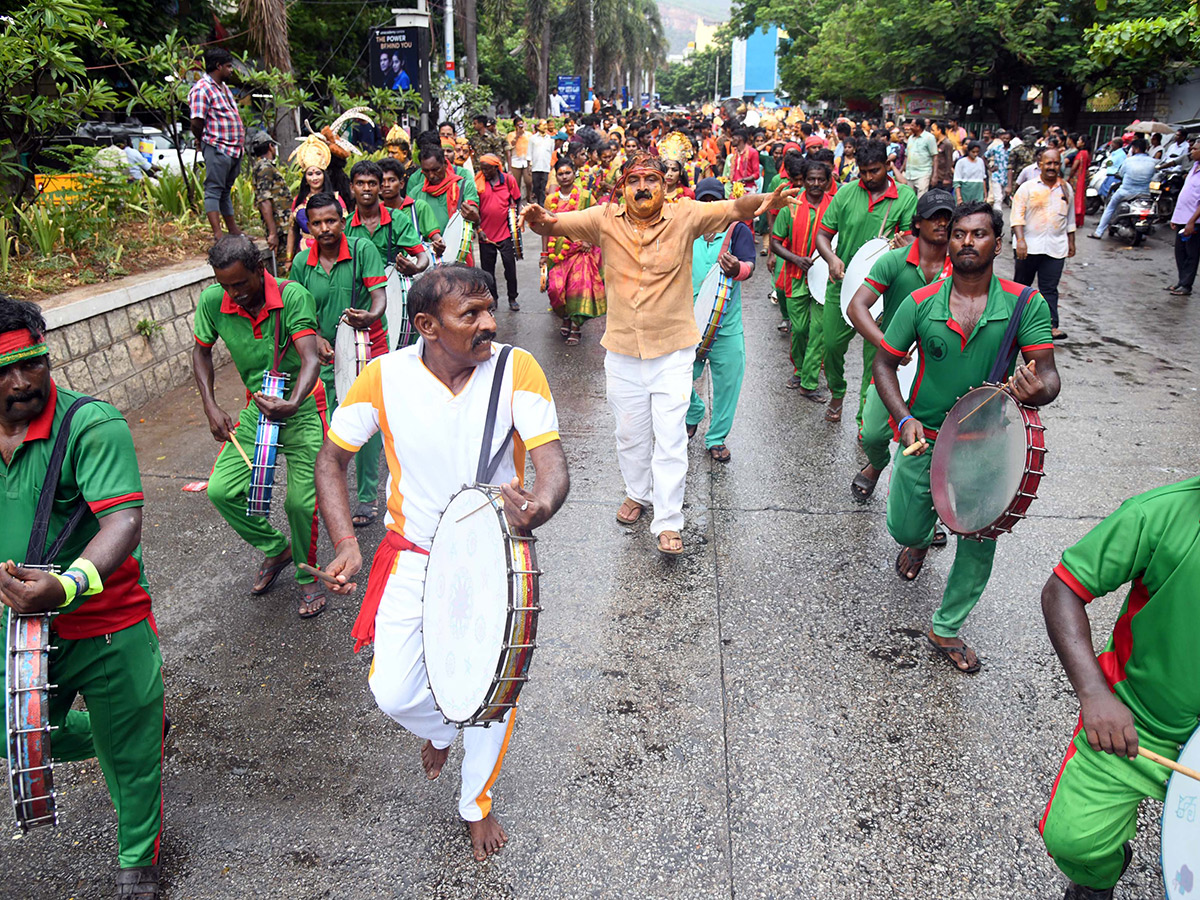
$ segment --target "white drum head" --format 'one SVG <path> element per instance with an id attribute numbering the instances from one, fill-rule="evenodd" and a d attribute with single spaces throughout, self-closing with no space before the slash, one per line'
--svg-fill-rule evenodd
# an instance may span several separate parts
<path id="1" fill-rule="evenodd" d="M 890 243 L 887 239 L 880 237 L 868 241 L 862 245 L 846 268 L 846 273 L 841 285 L 840 301 L 843 318 L 851 325 L 847 312 L 851 298 L 863 284 L 876 260 L 889 249 Z M 884 308 L 882 294 L 870 308 L 871 318 L 878 318 Z"/>
<path id="2" fill-rule="evenodd" d="M 439 258 L 439 262 L 448 264 L 456 261 L 463 242 L 465 230 L 465 222 L 458 211 L 448 221 L 446 228 L 442 232 L 442 238 L 446 248 L 443 256 Z"/>
<path id="3" fill-rule="evenodd" d="M 387 275 L 386 289 L 386 313 L 389 327 L 388 344 L 389 351 L 395 350 L 401 334 L 401 327 L 407 318 L 407 297 L 412 285 L 412 278 L 402 274 L 392 266 L 388 266 L 385 271 Z"/>
<path id="4" fill-rule="evenodd" d="M 423 635 L 425 662 L 431 690 L 442 714 L 452 722 L 465 723 L 481 708 L 490 691 L 504 643 L 508 606 L 509 575 L 504 533 L 487 494 L 476 488 L 466 488 L 454 496 L 444 511 L 433 540 L 426 570 L 423 604 Z"/>
<path id="5" fill-rule="evenodd" d="M 1195 780 L 1178 773 L 1172 773 L 1168 784 L 1162 815 L 1162 837 L 1161 860 L 1164 883 L 1168 900 L 1192 900 L 1200 879 L 1200 811 L 1196 799 L 1200 786 Z M 1179 763 L 1193 769 L 1200 769 L 1200 730 L 1187 743 L 1178 758 Z"/>
<path id="6" fill-rule="evenodd" d="M 339 322 L 334 343 L 334 383 L 339 403 L 343 400 L 359 373 L 356 349 L 356 330 L 343 319 Z"/>
<path id="7" fill-rule="evenodd" d="M 807 274 L 807 282 L 810 293 L 819 305 L 824 305 L 829 278 L 829 270 L 828 263 L 819 254 L 815 254 L 815 259 Z M 831 242 L 832 249 L 836 250 L 839 236 L 835 233 Z"/>
<path id="8" fill-rule="evenodd" d="M 695 298 L 694 307 L 695 320 L 698 329 L 703 337 L 715 308 L 722 273 L 719 264 L 713 264 L 701 285 Z"/>

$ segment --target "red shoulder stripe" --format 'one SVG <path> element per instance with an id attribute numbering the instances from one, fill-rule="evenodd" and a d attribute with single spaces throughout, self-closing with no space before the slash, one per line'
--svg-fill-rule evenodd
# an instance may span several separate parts
<path id="1" fill-rule="evenodd" d="M 940 290 L 945 279 L 940 279 L 915 291 L 911 295 L 915 303 L 919 304 L 935 294 Z"/>

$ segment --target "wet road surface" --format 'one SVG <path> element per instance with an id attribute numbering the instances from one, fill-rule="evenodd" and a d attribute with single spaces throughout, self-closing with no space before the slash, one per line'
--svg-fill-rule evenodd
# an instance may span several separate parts
<path id="1" fill-rule="evenodd" d="M 884 528 L 886 477 L 865 507 L 852 502 L 848 481 L 865 462 L 855 443 L 852 407 L 839 425 L 824 423 L 820 407 L 787 390 L 787 348 L 761 267 L 744 291 L 748 369 L 725 466 L 709 460 L 698 439 L 691 443 L 684 559 L 660 560 L 645 523 L 626 529 L 612 518 L 623 495 L 604 396 L 601 322 L 589 323 L 582 346 L 566 348 L 537 288 L 536 257 L 520 262 L 522 312 L 499 311 L 500 338 L 531 350 L 545 368 L 558 404 L 573 489 L 564 510 L 538 533 L 543 599 L 539 647 L 496 795 L 496 808 L 512 840 L 498 857 L 478 865 L 455 812 L 460 748 L 437 783 L 422 778 L 417 741 L 377 711 L 366 684 L 369 655 L 351 653 L 356 600 L 338 599 L 315 621 L 297 619 L 298 590 L 286 575 L 265 598 L 247 596 L 258 562 L 201 495 L 180 492 L 184 482 L 206 478 L 216 451 L 193 388 L 184 388 L 130 415 L 146 492 L 145 555 L 162 642 L 172 732 L 166 746 L 164 871 L 171 898 L 860 898 L 1058 898 L 1064 885 L 1035 829 L 1076 719 L 1077 705 L 1044 632 L 1038 594 L 1061 552 L 1129 495 L 1193 475 L 1200 430 L 1196 392 L 1200 306 L 1160 290 L 1175 279 L 1168 232 L 1141 248 L 1083 240 L 1063 279 L 1062 322 L 1071 339 L 1057 348 L 1062 397 L 1043 412 L 1051 454 L 1032 517 L 1000 541 L 990 585 L 962 632 L 984 660 L 979 676 L 963 677 L 929 654 L 923 636 L 940 597 L 954 550 L 935 550 L 916 584 L 901 583 L 892 569 L 897 549 Z M 116 855 L 115 818 L 95 762 L 59 766 L 61 826 L 4 842 L 5 898 L 111 897 Z M 1160 897 L 1158 803 L 1145 803 L 1132 866 L 1116 897 Z M 1097 646 L 1105 639 L 1122 599 L 1114 595 L 1091 606 Z M 228 411 L 243 402 L 235 372 L 220 373 L 220 395 Z M 862 362 L 857 340 L 847 360 L 852 385 Z M 363 539 L 366 554 L 383 534 L 379 523 Z M 319 557 L 332 556 L 323 532 Z"/>

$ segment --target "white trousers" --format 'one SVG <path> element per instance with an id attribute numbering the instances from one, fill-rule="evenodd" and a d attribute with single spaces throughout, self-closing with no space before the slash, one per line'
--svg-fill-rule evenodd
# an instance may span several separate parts
<path id="1" fill-rule="evenodd" d="M 650 531 L 657 536 L 667 530 L 681 532 L 684 521 L 682 511 L 688 463 L 687 452 L 686 415 L 690 400 L 695 347 L 689 347 L 652 359 L 642 359 L 608 351 L 605 360 L 607 401 L 615 417 L 615 432 L 618 460 L 628 496 L 641 504 L 652 503 L 655 509 Z"/>
<path id="2" fill-rule="evenodd" d="M 452 744 L 458 732 L 455 726 L 445 723 L 429 688 L 424 659 L 422 632 L 422 596 L 427 557 L 411 551 L 397 553 L 395 567 L 386 584 L 375 621 L 374 655 L 368 682 L 381 710 L 418 737 L 431 741 L 435 748 L 443 750 Z M 498 776 L 510 739 L 515 718 L 511 709 L 504 721 L 488 727 L 463 728 L 464 759 L 462 765 L 459 813 L 466 821 L 479 821 L 487 816 L 491 808 L 491 789 Z"/>

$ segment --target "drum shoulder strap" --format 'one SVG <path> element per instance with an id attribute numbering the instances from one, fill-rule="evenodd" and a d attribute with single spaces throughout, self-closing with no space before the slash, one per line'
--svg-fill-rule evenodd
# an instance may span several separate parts
<path id="1" fill-rule="evenodd" d="M 286 342 L 281 345 L 282 320 L 284 315 L 284 309 L 282 305 L 275 318 L 274 349 L 274 355 L 272 373 L 279 373 L 280 362 L 292 343 L 292 336 L 288 334 Z M 285 279 L 278 282 L 281 304 L 283 303 L 283 294 L 285 289 L 292 281 Z"/>
<path id="2" fill-rule="evenodd" d="M 1018 349 L 1018 334 L 1022 317 L 1027 305 L 1035 290 L 1032 286 L 1026 286 L 1021 292 L 1017 300 L 1002 340 L 998 354 L 987 379 L 988 383 L 997 384 L 1004 380 L 1008 370 L 1016 357 Z"/>
<path id="3" fill-rule="evenodd" d="M 39 565 L 53 561 L 80 522 L 88 507 L 82 499 L 72 512 L 66 524 L 50 548 L 45 548 L 53 509 L 53 504 L 65 458 L 71 422 L 78 409 L 97 400 L 91 397 L 79 397 L 68 409 L 61 423 L 40 491 L 29 542 L 24 562 L 28 565 Z"/>
<path id="4" fill-rule="evenodd" d="M 494 456 L 490 453 L 498 412 L 499 401 L 507 359 L 513 347 L 505 345 L 497 357 L 486 416 L 476 476 L 476 484 L 489 484 L 510 441 L 516 426 L 511 426 L 503 444 Z"/>

